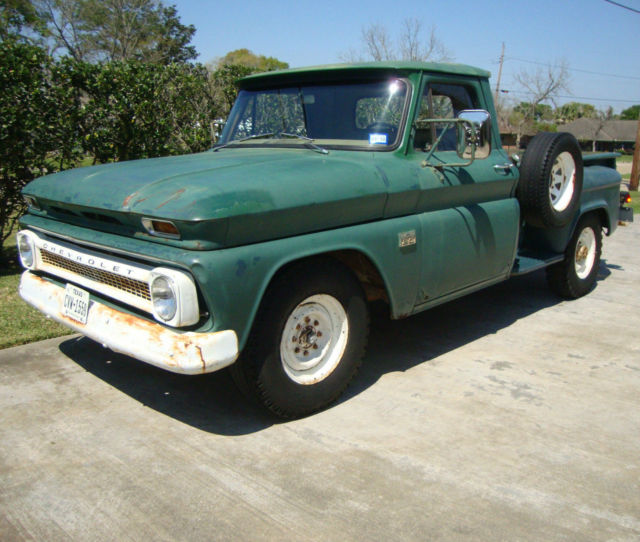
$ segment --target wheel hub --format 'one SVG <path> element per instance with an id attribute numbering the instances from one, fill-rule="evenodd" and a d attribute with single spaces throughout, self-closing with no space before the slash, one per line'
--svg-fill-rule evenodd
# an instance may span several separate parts
<path id="1" fill-rule="evenodd" d="M 596 254 L 596 234 L 589 226 L 580 232 L 580 234 L 575 249 L 574 264 L 576 273 L 579 279 L 584 279 L 590 274 L 595 262 Z"/>
<path id="2" fill-rule="evenodd" d="M 348 321 L 343 306 L 334 298 L 325 294 L 319 294 L 306 299 L 295 308 L 285 323 L 281 343 L 280 352 L 284 370 L 293 381 L 304 385 L 317 383 L 327 377 L 339 363 L 345 348 L 348 335 Z"/>
<path id="3" fill-rule="evenodd" d="M 580 262 L 586 260 L 586 259 L 588 255 L 589 251 L 588 247 L 584 245 L 580 245 L 577 251 L 576 258 L 576 260 Z"/>
<path id="4" fill-rule="evenodd" d="M 317 348 L 316 342 L 318 337 L 316 329 L 312 326 L 306 326 L 302 331 L 299 336 L 297 340 L 298 343 L 301 348 L 309 349 L 315 346 Z"/>

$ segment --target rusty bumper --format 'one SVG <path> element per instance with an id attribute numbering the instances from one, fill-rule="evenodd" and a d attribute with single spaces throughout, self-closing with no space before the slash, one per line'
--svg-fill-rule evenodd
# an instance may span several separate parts
<path id="1" fill-rule="evenodd" d="M 29 271 L 25 271 L 22 276 L 19 288 L 20 295 L 27 302 L 48 316 L 82 334 L 116 351 L 172 372 L 184 374 L 199 374 L 212 372 L 232 364 L 238 356 L 238 345 L 236 333 L 231 330 L 208 333 L 178 333 L 161 325 L 112 308 L 92 299 L 86 325 L 63 315 L 62 310 L 65 289 L 37 276 Z"/>

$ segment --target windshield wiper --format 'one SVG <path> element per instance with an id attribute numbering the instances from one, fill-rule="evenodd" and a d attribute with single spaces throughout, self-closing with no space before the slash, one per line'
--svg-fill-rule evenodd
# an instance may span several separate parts
<path id="1" fill-rule="evenodd" d="M 232 140 L 213 148 L 214 152 L 218 150 L 234 144 L 243 142 L 254 139 L 265 138 L 295 138 L 303 140 L 312 149 L 323 154 L 328 154 L 329 151 L 313 143 L 313 139 L 305 136 L 283 132 L 267 132 L 265 133 L 255 134 L 238 139 Z"/>
<path id="2" fill-rule="evenodd" d="M 221 145 L 214 147 L 213 150 L 215 152 L 221 149 L 231 145 L 253 139 L 263 138 L 275 136 L 277 134 L 274 132 L 268 132 L 266 133 L 255 134 L 238 139 L 231 140 Z"/>
<path id="3" fill-rule="evenodd" d="M 313 144 L 314 139 L 305 136 L 283 132 L 281 132 L 276 135 L 276 137 L 287 137 L 300 139 L 306 142 L 309 147 L 323 154 L 328 154 L 328 150 L 325 149 L 314 143 Z"/>

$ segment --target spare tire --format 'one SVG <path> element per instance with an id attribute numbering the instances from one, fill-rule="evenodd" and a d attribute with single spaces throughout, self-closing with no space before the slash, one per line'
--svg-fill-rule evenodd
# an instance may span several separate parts
<path id="1" fill-rule="evenodd" d="M 578 208 L 583 182 L 583 166 L 581 149 L 575 137 L 568 133 L 540 133 L 532 139 L 524 155 L 520 169 L 520 178 L 516 192 L 521 208 L 523 218 L 530 225 L 543 228 L 555 228 L 564 226 L 570 222 Z"/>

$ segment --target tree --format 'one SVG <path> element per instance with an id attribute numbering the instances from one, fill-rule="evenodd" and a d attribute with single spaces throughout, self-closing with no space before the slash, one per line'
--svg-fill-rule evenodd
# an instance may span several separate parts
<path id="1" fill-rule="evenodd" d="M 640 105 L 634 105 L 622 111 L 620 115 L 620 120 L 638 120 L 640 116 Z"/>
<path id="2" fill-rule="evenodd" d="M 47 27 L 42 15 L 31 0 L 1 0 L 0 5 L 0 39 L 4 41 L 11 38 L 19 41 L 30 40 L 22 33 L 24 29 L 32 30 L 38 33 L 43 33 Z"/>
<path id="3" fill-rule="evenodd" d="M 165 7 L 163 3 L 157 0 L 41 0 L 43 9 L 46 13 L 50 32 L 53 37 L 55 50 L 64 50 L 76 60 L 93 61 L 107 61 L 136 59 L 162 63 L 185 62 L 196 58 L 197 54 L 193 46 L 188 45 L 195 33 L 194 25 L 185 26 L 180 21 L 175 6 Z"/>
<path id="4" fill-rule="evenodd" d="M 524 116 L 529 116 L 530 119 L 536 122 L 552 121 L 554 117 L 552 107 L 547 104 L 543 104 L 539 103 L 534 105 L 528 102 L 521 102 L 516 106 L 514 107 L 514 111 L 523 115 Z"/>
<path id="5" fill-rule="evenodd" d="M 224 57 L 216 60 L 210 67 L 212 71 L 212 92 L 215 102 L 221 106 L 219 112 L 221 117 L 227 117 L 237 95 L 237 81 L 242 78 L 255 73 L 289 68 L 289 64 L 272 57 L 267 57 L 263 55 L 257 55 L 244 47 L 227 53 Z"/>
<path id="6" fill-rule="evenodd" d="M 442 62 L 451 61 L 453 57 L 436 34 L 435 26 L 432 26 L 428 33 L 424 31 L 422 22 L 418 19 L 406 18 L 403 22 L 397 39 L 393 38 L 388 29 L 384 25 L 373 23 L 361 29 L 361 36 L 362 48 L 360 52 L 351 50 L 342 56 L 344 60 L 355 62 L 368 60 L 379 61 L 397 60 Z"/>
<path id="7" fill-rule="evenodd" d="M 427 36 L 423 36 L 422 24 L 419 20 L 407 18 L 403 20 L 401 35 L 400 33 L 399 48 L 400 56 L 402 60 L 416 61 L 432 61 L 443 62 L 451 60 L 452 56 L 437 36 L 435 26 L 432 26 Z"/>
<path id="8" fill-rule="evenodd" d="M 245 67 L 250 69 L 252 73 L 271 71 L 288 68 L 289 64 L 272 57 L 267 57 L 263 55 L 257 55 L 245 48 L 241 48 L 233 51 L 228 52 L 225 56 L 216 61 L 216 66 L 220 68 L 226 65 L 236 65 Z"/>
<path id="9" fill-rule="evenodd" d="M 533 72 L 527 71 L 522 71 L 515 75 L 515 80 L 525 91 L 531 98 L 528 109 L 519 112 L 521 117 L 513 124 L 518 128 L 517 137 L 517 144 L 519 145 L 521 137 L 525 129 L 533 127 L 536 120 L 536 116 L 539 109 L 538 107 L 542 102 L 549 101 L 555 105 L 555 101 L 558 97 L 560 92 L 565 91 L 569 92 L 569 74 L 568 67 L 565 60 L 554 65 L 550 65 L 545 68 L 539 68 Z"/>
<path id="10" fill-rule="evenodd" d="M 0 95 L 0 187 L 0 256 L 2 252 L 2 245 L 12 231 L 18 218 L 25 208 L 20 192 L 26 183 L 38 176 L 75 165 L 80 153 L 80 95 L 74 85 L 75 66 L 69 61 L 55 63 L 41 47 L 6 39 L 0 45 L 0 87 L 3 91 Z"/>
<path id="11" fill-rule="evenodd" d="M 237 64 L 226 64 L 214 71 L 212 75 L 213 81 L 213 91 L 216 103 L 220 104 L 221 108 L 221 116 L 226 117 L 228 114 L 234 102 L 238 92 L 236 84 L 238 80 L 251 74 L 252 72 L 251 68 Z"/>
<path id="12" fill-rule="evenodd" d="M 188 45 L 195 34 L 196 30 L 193 25 L 186 26 L 181 23 L 175 6 L 171 6 L 162 8 L 159 24 L 157 32 L 158 38 L 154 49 L 148 52 L 143 58 L 148 61 L 159 62 L 163 64 L 168 64 L 174 62 L 184 63 L 195 59 L 198 55 L 194 46 Z"/>
<path id="13" fill-rule="evenodd" d="M 569 102 L 556 109 L 556 119 L 560 122 L 568 123 L 581 118 L 595 118 L 598 113 L 595 107 L 591 104 L 576 102 Z"/>

